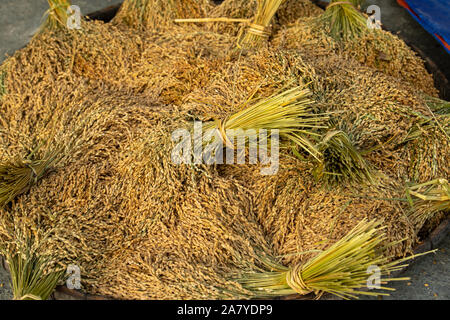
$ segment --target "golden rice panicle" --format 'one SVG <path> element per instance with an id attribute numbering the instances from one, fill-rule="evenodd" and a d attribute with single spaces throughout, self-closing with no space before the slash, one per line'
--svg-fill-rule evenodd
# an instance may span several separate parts
<path id="1" fill-rule="evenodd" d="M 437 213 L 442 211 L 445 212 L 450 212 L 450 183 L 445 179 L 435 179 L 431 181 L 420 184 L 413 185 L 406 190 L 407 197 L 411 205 L 411 210 L 408 215 L 408 218 L 412 221 L 418 231 L 430 218 L 431 218 Z"/>
<path id="2" fill-rule="evenodd" d="M 384 256 L 382 251 L 386 246 L 390 246 L 395 243 L 384 244 L 386 237 L 380 222 L 363 220 L 343 238 L 327 249 L 319 253 L 313 258 L 303 264 L 297 264 L 291 267 L 286 267 L 266 258 L 262 258 L 262 263 L 266 265 L 267 272 L 257 273 L 249 273 L 240 278 L 240 282 L 246 289 L 252 291 L 255 297 L 262 297 L 279 296 L 295 294 L 305 295 L 313 292 L 320 297 L 324 293 L 330 293 L 345 299 L 356 298 L 360 295 L 389 295 L 385 293 L 366 291 L 370 283 L 371 269 L 378 268 L 381 276 L 388 276 L 391 272 L 399 270 L 406 266 L 404 262 L 418 256 L 416 255 L 390 262 L 390 258 Z M 394 290 L 384 286 L 390 281 L 408 280 L 410 278 L 381 278 L 379 289 Z"/>
<path id="3" fill-rule="evenodd" d="M 208 0 L 173 0 L 169 1 L 165 0 L 125 0 L 122 5 L 118 13 L 114 19 L 117 22 L 122 22 L 129 26 L 136 28 L 158 31 L 174 25 L 174 20 L 178 18 L 204 18 L 212 3 Z M 188 24 L 188 28 L 192 28 L 192 25 Z"/>
<path id="4" fill-rule="evenodd" d="M 68 9 L 71 5 L 71 0 L 47 0 L 50 8 L 47 10 L 46 14 L 48 15 L 47 17 L 41 26 L 40 29 L 41 32 L 45 30 L 57 30 L 61 28 L 65 28 L 67 26 L 68 14 Z"/>
<path id="5" fill-rule="evenodd" d="M 280 6 L 285 0 L 258 0 L 257 7 L 256 15 L 254 19 L 239 42 L 241 46 L 246 47 L 259 47 L 269 38 L 270 34 L 270 24 L 273 18 Z"/>
<path id="6" fill-rule="evenodd" d="M 323 155 L 323 161 L 319 162 L 313 172 L 315 178 L 323 183 L 328 187 L 338 186 L 344 183 L 373 184 L 375 181 L 375 177 L 368 163 L 363 157 L 361 153 L 353 144 L 348 134 L 340 130 L 332 130 L 327 133 L 318 145 L 319 152 Z"/>

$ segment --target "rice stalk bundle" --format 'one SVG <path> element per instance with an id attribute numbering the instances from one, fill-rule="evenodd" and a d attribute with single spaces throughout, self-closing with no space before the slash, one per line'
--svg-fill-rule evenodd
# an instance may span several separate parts
<path id="1" fill-rule="evenodd" d="M 246 137 L 240 137 L 246 130 L 253 129 L 258 135 L 261 129 L 267 130 L 269 134 L 273 130 L 279 130 L 279 137 L 293 143 L 317 159 L 320 160 L 320 153 L 308 137 L 316 137 L 320 135 L 314 130 L 325 128 L 328 118 L 328 114 L 315 114 L 311 112 L 311 107 L 312 101 L 308 98 L 311 92 L 304 86 L 298 86 L 254 103 L 247 107 L 248 101 L 241 106 L 242 110 L 222 120 L 208 123 L 204 126 L 204 130 L 217 130 L 225 144 L 233 148 L 230 144 L 231 139 L 228 135 L 229 130 L 236 130 L 231 132 L 237 133 L 232 137 L 238 140 Z"/>
<path id="2" fill-rule="evenodd" d="M 64 271 L 57 263 L 58 259 L 49 248 L 50 240 L 59 226 L 52 225 L 49 229 L 41 225 L 34 226 L 29 218 L 24 216 L 20 209 L 13 215 L 3 215 L 0 224 L 0 252 L 6 259 L 11 278 L 11 285 L 14 300 L 47 300 L 50 296 L 58 283 L 64 277 Z"/>
<path id="3" fill-rule="evenodd" d="M 426 103 L 425 105 L 429 112 L 415 112 L 409 111 L 416 119 L 404 138 L 403 142 L 407 144 L 404 149 L 404 158 L 409 160 L 407 170 L 410 181 L 429 181 L 441 177 L 448 178 L 449 172 L 448 164 L 450 160 L 450 103 L 436 98 L 425 98 Z"/>
<path id="4" fill-rule="evenodd" d="M 331 187 L 347 183 L 372 184 L 376 181 L 373 173 L 360 151 L 355 148 L 348 134 L 340 130 L 334 130 L 327 133 L 318 145 L 319 152 L 323 155 L 323 161 L 319 162 L 313 172 L 316 179 L 322 181 L 325 186 Z"/>
<path id="5" fill-rule="evenodd" d="M 431 116 L 426 116 L 422 114 L 414 114 L 419 117 L 419 121 L 409 130 L 408 134 L 405 138 L 405 142 L 412 141 L 421 137 L 429 130 L 435 128 L 439 129 L 449 140 L 450 130 L 450 102 L 445 101 L 438 98 L 428 96 L 425 98 L 426 104 L 429 109 Z"/>
<path id="6" fill-rule="evenodd" d="M 46 269 L 51 263 L 50 258 L 37 255 L 30 250 L 24 251 L 26 252 L 7 255 L 7 260 L 9 267 L 11 277 L 14 300 L 47 300 L 55 289 L 58 283 L 64 277 L 64 271 L 47 271 Z"/>
<path id="7" fill-rule="evenodd" d="M 409 218 L 413 221 L 416 226 L 422 226 L 423 224 L 437 213 L 443 211 L 448 212 L 450 209 L 450 183 L 445 179 L 436 179 L 422 184 L 418 184 L 410 187 L 406 190 L 407 197 L 412 207 L 412 209 L 409 214 Z"/>
<path id="8" fill-rule="evenodd" d="M 52 165 L 53 165 L 59 160 L 59 151 L 49 153 L 39 160 L 35 159 L 31 159 L 34 153 L 27 159 L 20 159 L 20 158 L 0 164 L 0 207 L 3 207 L 20 195 L 28 191 L 32 185 L 36 184 L 38 180 L 42 178 Z"/>
<path id="9" fill-rule="evenodd" d="M 244 47 L 258 47 L 268 39 L 270 35 L 268 29 L 273 18 L 280 6 L 285 0 L 258 0 L 257 9 L 256 15 L 253 21 L 249 26 L 245 34 L 240 41 L 240 45 Z"/>
<path id="10" fill-rule="evenodd" d="M 41 26 L 40 29 L 41 32 L 45 30 L 57 30 L 61 28 L 65 28 L 67 25 L 68 15 L 67 11 L 71 4 L 71 0 L 47 0 L 50 8 L 46 11 L 47 17 Z"/>
<path id="11" fill-rule="evenodd" d="M 369 221 L 363 220 L 344 237 L 326 250 L 321 252 L 304 264 L 298 264 L 288 268 L 266 258 L 261 259 L 268 271 L 260 273 L 249 273 L 240 278 L 240 283 L 257 297 L 284 296 L 294 294 L 304 295 L 314 293 L 319 297 L 324 293 L 330 293 L 345 299 L 355 298 L 359 295 L 380 295 L 379 292 L 364 291 L 370 282 L 371 270 L 378 268 L 380 277 L 387 276 L 392 272 L 400 270 L 405 267 L 404 262 L 418 256 L 414 255 L 391 262 L 390 258 L 383 255 L 382 250 L 396 243 L 385 244 L 386 237 L 383 231 L 386 227 L 380 227 L 381 223 L 375 220 Z M 384 286 L 390 281 L 408 280 L 408 278 L 381 278 L 378 289 L 395 290 Z M 384 293 L 380 294 L 389 295 Z"/>
<path id="12" fill-rule="evenodd" d="M 367 28 L 367 20 L 357 8 L 357 7 L 363 1 L 359 0 L 350 0 L 346 1 L 336 0 L 332 0 L 323 14 L 319 19 L 319 21 L 324 22 L 331 36 L 337 40 L 354 38 L 362 34 Z"/>

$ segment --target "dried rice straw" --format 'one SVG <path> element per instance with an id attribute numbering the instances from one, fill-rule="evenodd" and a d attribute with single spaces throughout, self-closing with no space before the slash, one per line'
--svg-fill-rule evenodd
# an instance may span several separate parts
<path id="1" fill-rule="evenodd" d="M 362 2 L 359 0 L 350 0 L 348 1 L 332 0 L 319 20 L 325 22 L 329 29 L 331 36 L 336 39 L 353 38 L 361 34 L 367 27 L 366 19 L 356 7 Z"/>
<path id="2" fill-rule="evenodd" d="M 281 93 L 259 101 L 247 107 L 249 100 L 241 106 L 242 110 L 222 120 L 205 124 L 204 129 L 209 130 L 213 129 L 217 130 L 222 138 L 224 144 L 232 148 L 233 146 L 230 141 L 240 137 L 236 135 L 231 139 L 228 133 L 230 129 L 235 129 L 239 135 L 246 130 L 253 129 L 258 134 L 261 129 L 265 129 L 269 131 L 277 129 L 280 137 L 292 142 L 320 161 L 320 153 L 306 136 L 319 136 L 312 130 L 317 129 L 326 128 L 325 124 L 328 119 L 328 115 L 324 114 L 315 114 L 311 113 L 310 108 L 312 101 L 308 99 L 310 92 L 305 86 L 298 86 Z"/>
<path id="3" fill-rule="evenodd" d="M 436 179 L 422 184 L 418 184 L 407 188 L 406 193 L 408 200 L 413 208 L 410 212 L 408 217 L 412 220 L 415 225 L 420 227 L 438 212 L 443 211 L 450 211 L 450 185 L 446 179 Z"/>
<path id="4" fill-rule="evenodd" d="M 319 297 L 325 292 L 333 294 L 345 299 L 355 298 L 359 295 L 389 295 L 384 293 L 363 291 L 362 289 L 368 287 L 371 268 L 378 268 L 381 276 L 386 276 L 405 267 L 404 262 L 421 255 L 410 256 L 390 263 L 390 259 L 382 254 L 382 250 L 396 243 L 391 243 L 387 245 L 382 244 L 386 239 L 385 233 L 382 232 L 385 227 L 380 227 L 381 223 L 375 220 L 371 221 L 363 220 L 342 239 L 304 264 L 298 264 L 289 268 L 263 258 L 263 262 L 269 271 L 261 273 L 250 273 L 241 278 L 240 282 L 247 289 L 253 292 L 256 297 L 281 296 L 295 294 L 305 295 L 313 292 Z M 386 278 L 381 280 L 379 289 L 390 290 L 395 290 L 390 288 L 381 286 L 390 281 L 408 280 L 410 278 Z"/>
<path id="5" fill-rule="evenodd" d="M 258 6 L 256 15 L 253 21 L 249 26 L 245 34 L 239 42 L 240 45 L 244 47 L 258 47 L 265 41 L 269 38 L 270 34 L 269 27 L 273 17 L 276 13 L 280 6 L 285 0 L 258 0 Z"/>
<path id="6" fill-rule="evenodd" d="M 47 153 L 41 160 L 34 159 L 34 155 L 37 150 L 35 150 L 25 160 L 18 158 L 15 160 L 0 164 L 0 207 L 3 207 L 20 195 L 28 191 L 32 185 L 36 184 L 38 180 L 42 178 L 52 165 L 54 165 L 60 158 L 59 156 L 60 150 Z"/>

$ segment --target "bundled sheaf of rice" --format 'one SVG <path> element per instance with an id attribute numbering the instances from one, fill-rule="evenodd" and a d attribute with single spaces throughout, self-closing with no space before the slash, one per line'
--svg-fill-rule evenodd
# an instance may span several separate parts
<path id="1" fill-rule="evenodd" d="M 439 99 L 427 97 L 426 103 L 430 110 L 425 114 L 419 113 L 415 122 L 411 127 L 403 142 L 407 145 L 403 150 L 402 158 L 407 159 L 408 163 L 407 171 L 411 181 L 422 182 L 428 181 L 443 177 L 447 179 L 450 177 L 450 169 L 448 165 L 450 161 L 450 112 L 449 103 Z"/>
<path id="2" fill-rule="evenodd" d="M 41 159 L 36 158 L 35 153 L 39 150 L 35 150 L 25 159 L 17 158 L 0 164 L 0 207 L 4 207 L 12 201 L 18 196 L 26 192 L 44 176 L 52 166 L 56 164 L 62 157 L 62 148 L 56 150 L 47 152 Z"/>
<path id="3" fill-rule="evenodd" d="M 406 190 L 407 197 L 411 205 L 411 209 L 408 215 L 415 226 L 417 231 L 419 232 L 426 222 L 433 218 L 436 215 L 441 212 L 447 213 L 450 212 L 450 185 L 446 179 L 440 178 L 442 179 L 436 179 L 420 184 L 409 186 Z"/>
<path id="4" fill-rule="evenodd" d="M 330 187 L 341 185 L 346 183 L 373 184 L 376 180 L 375 175 L 367 162 L 362 155 L 361 151 L 355 148 L 351 139 L 348 134 L 341 130 L 333 130 L 328 132 L 318 144 L 318 150 L 322 155 L 323 159 L 318 164 L 313 173 L 317 180 L 321 181 L 325 186 Z"/>
<path id="5" fill-rule="evenodd" d="M 251 197 L 247 190 L 238 183 L 219 177 L 206 167 L 178 166 L 172 162 L 170 150 L 175 146 L 171 139 L 171 131 L 187 126 L 182 122 L 175 124 L 168 115 L 158 123 L 149 125 L 145 110 L 133 109 L 128 116 L 116 112 L 108 117 L 109 110 L 102 111 L 89 131 L 90 141 L 95 141 L 95 146 L 83 142 L 79 150 L 84 156 L 56 171 L 32 190 L 28 195 L 21 197 L 12 209 L 16 216 L 24 215 L 29 219 L 28 226 L 59 224 L 60 228 L 56 230 L 47 247 L 66 264 L 72 263 L 80 266 L 84 290 L 92 293 L 127 299 L 193 299 L 245 297 L 246 291 L 237 282 L 229 280 L 229 275 L 248 268 L 255 268 L 258 254 L 271 252 L 253 215 Z M 112 144 L 113 131 L 117 133 L 116 150 L 104 153 L 104 148 Z M 142 119 L 138 123 L 135 112 L 142 112 Z"/>
<path id="6" fill-rule="evenodd" d="M 265 297 L 297 294 L 304 295 L 313 293 L 319 297 L 324 293 L 330 293 L 346 299 L 356 298 L 360 295 L 369 295 L 376 296 L 380 293 L 368 291 L 369 285 L 375 285 L 370 278 L 373 273 L 377 271 L 379 275 L 378 289 L 393 290 L 385 285 L 391 281 L 408 280 L 408 278 L 388 278 L 391 272 L 400 270 L 405 266 L 404 262 L 416 257 L 411 256 L 390 263 L 388 256 L 383 256 L 382 248 L 391 246 L 396 243 L 385 244 L 386 238 L 380 223 L 375 220 L 369 221 L 363 220 L 344 237 L 324 251 L 319 251 L 315 257 L 304 263 L 298 264 L 288 268 L 274 261 L 263 259 L 267 271 L 258 273 L 252 272 L 240 279 L 241 283 L 257 297 Z"/>
<path id="7" fill-rule="evenodd" d="M 281 28 L 290 24 L 301 18 L 316 16 L 320 15 L 324 11 L 312 3 L 308 0 L 287 0 L 282 2 L 272 20 L 272 32 L 275 33 Z M 208 13 L 208 17 L 213 18 L 246 19 L 250 22 L 255 17 L 258 6 L 257 0 L 225 0 L 219 5 L 213 6 Z M 237 35 L 246 25 L 242 23 L 220 22 L 212 23 L 207 23 L 207 27 L 211 30 L 220 33 L 227 33 L 233 35 Z"/>
<path id="8" fill-rule="evenodd" d="M 174 20 L 178 18 L 201 18 L 206 17 L 206 15 L 212 5 L 212 1 L 206 0 L 127 0 L 123 2 L 123 3 L 118 13 L 114 19 L 115 22 L 124 23 L 129 26 L 135 28 L 159 31 L 174 26 Z"/>
<path id="9" fill-rule="evenodd" d="M 28 224 L 29 220 L 25 219 L 17 215 L 10 215 L 0 220 L 0 254 L 5 256 L 11 277 L 11 284 L 14 300 L 47 300 L 51 295 L 56 286 L 62 282 L 65 274 L 65 269 L 61 266 L 59 257 L 56 257 L 54 252 L 49 252 L 47 249 L 48 239 L 52 237 L 55 227 L 51 226 L 46 230 L 34 224 Z"/>
<path id="10" fill-rule="evenodd" d="M 276 46 L 282 48 L 299 50 L 301 52 L 307 54 L 311 53 L 318 56 L 334 52 L 347 58 L 353 58 L 362 64 L 381 71 L 390 76 L 397 78 L 411 86 L 433 96 L 437 96 L 437 90 L 435 89 L 432 76 L 426 70 L 422 59 L 414 52 L 401 40 L 396 36 L 384 30 L 365 30 L 360 35 L 340 41 L 335 39 L 317 22 L 317 18 L 306 18 L 298 21 L 293 25 L 282 30 L 276 35 L 272 43 Z"/>
<path id="11" fill-rule="evenodd" d="M 331 0 L 325 11 L 319 19 L 321 25 L 326 31 L 329 34 L 334 38 L 338 40 L 352 39 L 363 33 L 367 27 L 366 18 L 359 10 L 360 3 L 364 0 L 351 0 L 345 1 L 335 0 Z"/>

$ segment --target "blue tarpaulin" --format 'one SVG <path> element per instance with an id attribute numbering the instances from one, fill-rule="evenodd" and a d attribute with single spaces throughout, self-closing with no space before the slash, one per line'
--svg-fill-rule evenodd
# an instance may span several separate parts
<path id="1" fill-rule="evenodd" d="M 397 0 L 398 3 L 408 9 L 412 16 L 430 33 L 443 45 L 446 50 L 450 53 L 450 0 Z"/>

